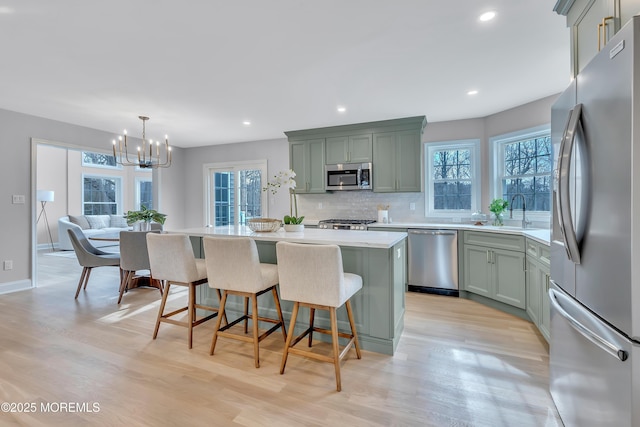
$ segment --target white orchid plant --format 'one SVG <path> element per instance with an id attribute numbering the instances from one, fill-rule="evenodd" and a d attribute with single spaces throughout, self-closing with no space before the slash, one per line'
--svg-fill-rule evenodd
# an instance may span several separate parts
<path id="1" fill-rule="evenodd" d="M 290 202 L 290 214 L 285 216 L 283 220 L 284 224 L 303 224 L 304 216 L 298 217 L 297 201 L 295 189 L 296 187 L 296 183 L 295 178 L 296 174 L 292 169 L 285 171 L 281 171 L 274 175 L 273 179 L 267 183 L 266 187 L 263 188 L 263 191 L 269 191 L 273 194 L 276 194 L 281 187 L 289 190 Z"/>

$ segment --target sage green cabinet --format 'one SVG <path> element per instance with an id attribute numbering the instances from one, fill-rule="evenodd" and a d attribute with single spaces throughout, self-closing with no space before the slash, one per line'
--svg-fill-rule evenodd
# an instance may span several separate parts
<path id="1" fill-rule="evenodd" d="M 465 290 L 524 310 L 526 306 L 525 267 L 524 238 L 520 236 L 492 233 L 464 231 L 463 262 L 463 280 Z"/>
<path id="2" fill-rule="evenodd" d="M 372 134 L 363 134 L 361 135 L 356 135 L 332 137 L 326 138 L 326 164 L 357 163 L 368 163 L 372 161 Z"/>
<path id="3" fill-rule="evenodd" d="M 296 175 L 296 192 L 300 194 L 313 193 L 325 193 L 324 183 L 325 147 L 325 138 L 290 142 L 290 164 Z"/>
<path id="4" fill-rule="evenodd" d="M 527 267 L 526 276 L 527 298 L 526 311 L 532 321 L 537 327 L 546 340 L 550 341 L 550 300 L 548 295 L 550 275 L 550 253 L 549 246 L 540 243 L 530 239 L 526 239 L 526 246 Z"/>
<path id="5" fill-rule="evenodd" d="M 567 16 L 567 26 L 571 27 L 571 57 L 572 75 L 577 75 L 584 67 L 610 39 L 616 33 L 636 14 L 640 13 L 640 0 L 559 0 L 554 7 L 555 12 Z"/>
<path id="6" fill-rule="evenodd" d="M 379 133 L 373 134 L 373 192 L 420 192 L 422 188 L 421 175 L 421 132 L 416 130 Z"/>

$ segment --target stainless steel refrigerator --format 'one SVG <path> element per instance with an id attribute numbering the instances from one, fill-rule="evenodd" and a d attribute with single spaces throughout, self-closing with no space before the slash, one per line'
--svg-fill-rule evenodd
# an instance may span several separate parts
<path id="1" fill-rule="evenodd" d="M 555 158 L 554 179 L 554 209 L 551 245 L 551 289 L 550 391 L 565 426 L 640 426 L 640 17 L 633 17 L 580 73 L 552 107 L 552 137 Z"/>

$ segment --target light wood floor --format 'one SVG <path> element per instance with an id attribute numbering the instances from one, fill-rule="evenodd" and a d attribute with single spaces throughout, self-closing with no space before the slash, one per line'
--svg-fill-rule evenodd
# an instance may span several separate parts
<path id="1" fill-rule="evenodd" d="M 95 270 L 87 288 L 75 301 L 73 297 L 80 271 L 75 260 L 42 255 L 40 265 L 41 286 L 37 289 L 0 296 L 0 402 L 35 403 L 36 413 L 0 413 L 0 425 L 39 426 L 65 425 L 132 426 L 272 426 L 551 426 L 562 425 L 548 392 L 548 349 L 531 323 L 467 300 L 414 293 L 407 294 L 405 329 L 394 357 L 363 351 L 363 358 L 357 361 L 354 350 L 342 365 L 342 392 L 336 392 L 332 365 L 290 356 L 284 376 L 278 373 L 283 343 L 281 334 L 273 334 L 261 343 L 261 368 L 253 368 L 252 344 L 220 339 L 214 357 L 208 354 L 213 327 L 212 321 L 195 328 L 193 350 L 188 349 L 185 328 L 162 324 L 157 341 L 151 338 L 160 298 L 157 290 L 143 288 L 129 291 L 117 307 L 117 269 L 104 267 Z M 52 412 L 63 403 L 88 404 L 94 412 Z M 171 293 L 174 305 L 186 301 L 185 292 Z M 42 406 L 49 404 L 50 412 L 42 412 Z M 46 271 L 56 272 L 52 279 Z"/>

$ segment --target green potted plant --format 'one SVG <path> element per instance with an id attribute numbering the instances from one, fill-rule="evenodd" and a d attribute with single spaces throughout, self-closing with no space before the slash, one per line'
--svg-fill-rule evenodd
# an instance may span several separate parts
<path id="1" fill-rule="evenodd" d="M 499 198 L 501 199 L 493 199 L 489 205 L 489 209 L 495 216 L 493 223 L 494 226 L 500 226 L 504 225 L 502 213 L 506 210 L 508 206 L 508 202 L 506 200 Z"/>
<path id="2" fill-rule="evenodd" d="M 291 169 L 287 171 L 281 171 L 276 175 L 274 175 L 273 179 L 267 183 L 266 187 L 263 188 L 263 191 L 269 191 L 274 195 L 282 187 L 289 190 L 290 214 L 283 217 L 284 227 L 286 231 L 302 231 L 304 228 L 303 221 L 305 216 L 298 216 L 297 201 L 295 189 L 296 187 L 296 181 L 294 180 L 296 173 Z"/>
<path id="3" fill-rule="evenodd" d="M 157 223 L 164 224 L 166 219 L 166 214 L 159 213 L 159 212 L 153 209 L 148 209 L 146 206 L 142 205 L 140 210 L 136 211 L 128 211 L 124 216 L 124 217 L 129 225 L 139 221 L 143 222 L 145 230 L 142 231 L 148 231 L 150 228 L 150 224 L 152 221 Z"/>

